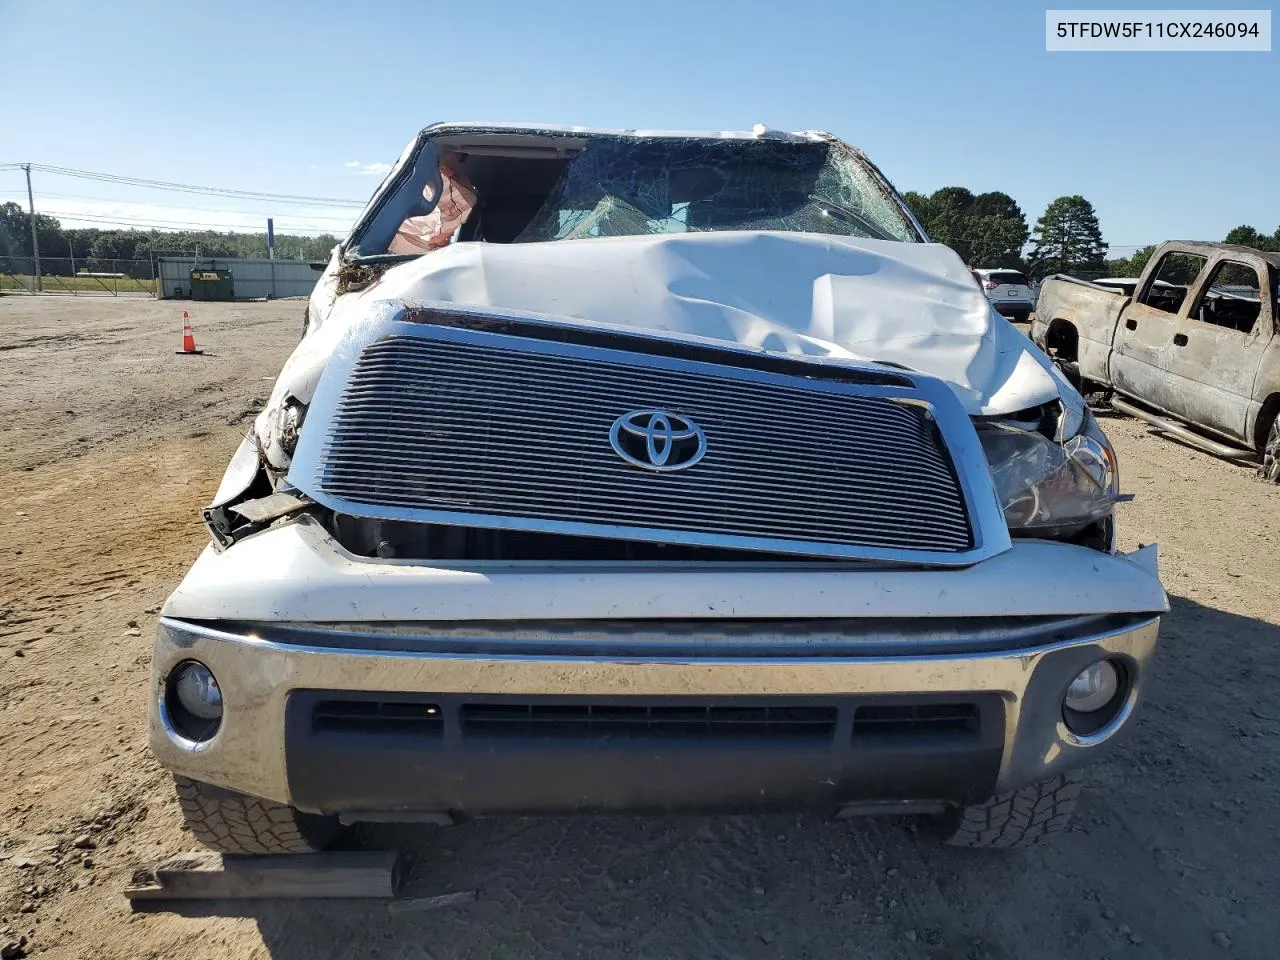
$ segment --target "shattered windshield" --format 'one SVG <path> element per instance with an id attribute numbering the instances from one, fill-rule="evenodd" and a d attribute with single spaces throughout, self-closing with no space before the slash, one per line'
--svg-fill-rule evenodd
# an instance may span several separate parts
<path id="1" fill-rule="evenodd" d="M 801 232 L 913 242 L 921 238 L 890 189 L 858 154 L 838 141 L 816 140 L 591 136 L 567 145 L 549 137 L 528 137 L 516 147 L 479 139 L 437 145 L 428 140 L 411 170 L 356 234 L 352 255 L 418 256 L 455 242 L 521 243 L 607 237 L 736 230 Z"/>
<path id="2" fill-rule="evenodd" d="M 819 233 L 909 241 L 918 239 L 909 222 L 864 166 L 824 142 L 667 140 L 602 140 L 588 144 L 567 167 L 554 191 L 516 242 L 722 230 L 770 230 Z"/>

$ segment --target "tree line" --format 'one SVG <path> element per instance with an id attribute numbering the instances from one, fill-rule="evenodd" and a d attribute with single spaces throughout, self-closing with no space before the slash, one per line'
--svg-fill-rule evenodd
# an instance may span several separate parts
<path id="1" fill-rule="evenodd" d="M 1105 276 L 1133 277 L 1142 273 L 1157 245 L 1145 245 L 1128 258 L 1106 258 L 1109 246 L 1103 239 L 1094 207 L 1081 195 L 1062 196 L 1052 201 L 1031 230 L 1021 209 L 1009 195 L 997 191 L 976 195 L 962 187 L 944 187 L 928 196 L 908 191 L 903 198 L 934 241 L 949 245 L 973 268 L 1002 267 L 1021 270 L 1038 279 L 1060 272 L 1090 279 Z M 1280 226 L 1270 236 L 1246 224 L 1230 230 L 1223 241 L 1248 246 L 1263 251 L 1280 251 Z M 1024 255 L 1028 242 L 1032 248 Z"/>
<path id="2" fill-rule="evenodd" d="M 73 258 L 78 272 L 112 261 L 135 261 L 149 265 L 153 256 L 193 254 L 198 251 L 201 257 L 268 257 L 266 234 L 197 230 L 164 231 L 128 229 L 66 228 L 53 216 L 37 214 L 35 220 L 43 273 L 69 275 Z M 0 258 L 32 258 L 31 217 L 17 202 L 0 203 Z M 276 257 L 284 259 L 326 260 L 339 238 L 328 234 L 313 237 L 276 233 Z M 113 267 L 129 273 L 122 263 Z"/>
<path id="3" fill-rule="evenodd" d="M 968 188 L 954 186 L 941 188 L 928 196 L 908 191 L 903 198 L 934 241 L 950 246 L 973 268 L 1005 268 L 1021 270 L 1039 278 L 1056 272 L 1101 276 L 1105 269 L 1107 248 L 1092 204 L 1080 195 L 1063 196 L 1053 200 L 1031 230 L 1022 208 L 1007 194 L 997 191 L 974 195 Z M 1032 249 L 1023 255 L 1029 242 Z"/>
<path id="4" fill-rule="evenodd" d="M 1009 195 L 996 191 L 976 195 L 966 188 L 949 185 L 929 195 L 908 191 L 903 198 L 934 241 L 950 246 L 972 267 L 1001 267 L 1021 270 L 1038 279 L 1059 272 L 1087 278 L 1139 275 L 1156 247 L 1145 246 L 1127 258 L 1106 259 L 1107 250 L 1093 205 L 1081 195 L 1062 196 L 1052 201 L 1031 229 L 1021 208 Z M 36 214 L 36 228 L 44 272 L 69 274 L 72 258 L 81 270 L 108 261 L 150 262 L 154 256 L 196 253 L 212 257 L 267 257 L 266 233 L 172 230 L 65 229 L 56 217 Z M 0 257 L 31 258 L 30 216 L 19 204 L 10 202 L 0 205 Z M 285 259 L 326 260 L 339 238 L 326 234 L 314 237 L 276 234 L 277 256 Z M 1265 251 L 1280 251 L 1280 227 L 1268 235 L 1246 224 L 1232 229 L 1224 239 Z"/>

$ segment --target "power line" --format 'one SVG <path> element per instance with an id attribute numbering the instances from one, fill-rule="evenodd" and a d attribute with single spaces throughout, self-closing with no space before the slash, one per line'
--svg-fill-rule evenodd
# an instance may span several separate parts
<path id="1" fill-rule="evenodd" d="M 253 220 L 255 225 L 261 223 L 258 212 L 234 209 L 219 209 L 185 208 L 160 205 L 154 205 L 156 217 L 148 217 L 148 211 L 132 210 L 124 214 L 117 215 L 101 210 L 91 210 L 85 213 L 45 208 L 43 215 L 62 220 L 100 219 L 104 222 L 164 222 L 166 216 L 182 218 L 175 224 L 181 226 L 229 226 L 229 224 L 211 223 L 198 220 L 189 220 L 183 215 L 186 209 L 190 209 L 198 215 L 223 214 Z M 333 224 L 332 229 L 344 231 L 350 228 L 354 220 L 354 215 L 350 216 L 297 213 L 297 219 L 325 225 Z M 62 200 L 85 201 L 112 204 L 130 202 L 113 200 L 109 198 L 58 194 L 41 192 L 40 200 Z M 26 197 L 24 191 L 0 191 L 0 196 Z M 136 220 L 134 214 L 143 216 L 141 220 Z"/>
<path id="2" fill-rule="evenodd" d="M 135 218 L 86 214 L 55 214 L 56 219 L 68 221 L 83 221 L 108 225 L 119 224 L 163 230 L 203 229 L 215 232 L 222 231 L 265 233 L 265 227 L 260 224 L 230 223 L 215 223 L 188 221 L 143 220 Z M 325 228 L 295 227 L 287 227 L 277 233 L 295 232 L 321 234 L 335 232 Z"/>
<path id="3" fill-rule="evenodd" d="M 75 194 L 65 194 L 40 191 L 40 198 L 84 201 L 117 204 L 142 205 L 182 210 L 191 209 L 206 213 L 220 213 L 241 214 L 253 217 L 259 217 L 259 211 L 220 207 L 187 207 L 177 206 L 171 203 L 147 203 L 140 201 L 119 200 L 118 198 Z M 342 220 L 348 223 L 354 215 L 316 213 L 314 216 L 308 215 L 312 219 Z M 25 190 L 0 190 L 0 196 L 25 196 Z M 305 205 L 297 203 L 280 204 L 286 207 L 304 207 Z"/>
<path id="4" fill-rule="evenodd" d="M 364 207 L 365 201 L 299 195 L 277 194 L 146 179 L 42 164 L 30 164 L 30 169 L 49 174 L 167 191 L 230 197 L 259 201 L 294 202 L 347 207 Z M 16 169 L 25 165 L 13 164 L 0 164 L 0 169 Z"/>

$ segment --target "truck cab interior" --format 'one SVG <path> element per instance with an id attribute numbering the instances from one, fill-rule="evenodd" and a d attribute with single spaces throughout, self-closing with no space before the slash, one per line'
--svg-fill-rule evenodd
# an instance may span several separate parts
<path id="1" fill-rule="evenodd" d="M 1216 268 L 1193 314 L 1201 322 L 1238 331 L 1247 335 L 1253 331 L 1262 309 L 1262 290 L 1257 272 L 1253 267 L 1233 261 L 1223 261 Z"/>

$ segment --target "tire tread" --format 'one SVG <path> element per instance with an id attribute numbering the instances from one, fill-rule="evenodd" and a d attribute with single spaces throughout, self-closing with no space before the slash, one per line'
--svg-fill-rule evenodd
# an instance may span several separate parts
<path id="1" fill-rule="evenodd" d="M 236 854 L 277 854 L 313 852 L 323 849 L 338 831 L 338 825 L 331 819 L 304 814 L 286 805 L 246 795 L 175 775 L 175 789 L 185 822 L 197 839 L 214 851 Z"/>
<path id="2" fill-rule="evenodd" d="M 941 825 L 943 840 L 950 845 L 977 848 L 1004 848 L 1028 846 L 1063 830 L 1069 822 L 1081 788 L 1081 773 L 1073 770 L 1041 782 L 993 797 L 986 802 L 957 809 L 944 818 Z"/>

